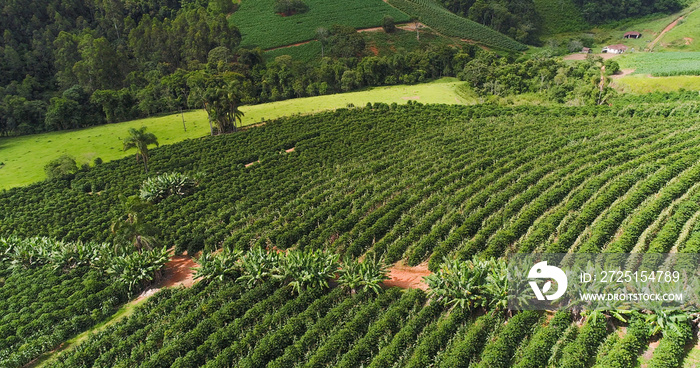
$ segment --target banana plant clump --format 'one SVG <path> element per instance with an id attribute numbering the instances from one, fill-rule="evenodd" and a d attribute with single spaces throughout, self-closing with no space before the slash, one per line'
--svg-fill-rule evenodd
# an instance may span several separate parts
<path id="1" fill-rule="evenodd" d="M 141 251 L 130 244 L 126 245 L 102 243 L 65 242 L 45 237 L 39 237 L 23 239 L 16 237 L 0 238 L 0 266 L 15 270 L 35 268 L 50 264 L 54 269 L 66 272 L 79 267 L 91 267 L 112 276 L 118 282 L 127 286 L 130 294 L 136 293 L 159 279 L 163 268 L 169 259 L 169 252 L 166 248 Z"/>
<path id="2" fill-rule="evenodd" d="M 261 248 L 254 248 L 244 253 L 225 250 L 215 255 L 211 253 L 203 255 L 195 261 L 200 265 L 195 270 L 195 278 L 209 281 L 214 280 L 233 279 L 250 287 L 262 284 L 269 280 L 280 280 L 289 284 L 295 292 L 299 293 L 307 289 L 330 287 L 329 281 L 338 277 L 337 282 L 341 287 L 353 293 L 360 289 L 369 289 L 379 294 L 381 287 L 381 283 L 388 278 L 388 269 L 380 260 L 374 259 L 360 262 L 347 257 L 341 265 L 337 254 L 319 250 L 313 251 L 291 250 L 284 252 L 267 251 Z"/>
<path id="3" fill-rule="evenodd" d="M 462 308 L 471 309 L 491 307 L 500 310 L 505 310 L 507 306 L 509 281 L 505 260 L 501 259 L 477 260 L 460 261 L 455 259 L 445 259 L 443 265 L 439 271 L 424 278 L 430 289 L 429 294 L 435 299 Z"/>

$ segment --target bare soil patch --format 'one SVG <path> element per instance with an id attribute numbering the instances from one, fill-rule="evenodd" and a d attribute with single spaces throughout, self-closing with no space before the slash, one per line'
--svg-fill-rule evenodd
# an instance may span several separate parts
<path id="1" fill-rule="evenodd" d="M 299 46 L 312 42 L 312 40 L 307 40 L 309 41 L 305 41 L 297 43 L 281 46 L 268 49 L 264 50 L 266 51 L 270 51 L 287 48 Z"/>
<path id="2" fill-rule="evenodd" d="M 163 277 L 157 284 L 141 293 L 135 301 L 136 302 L 146 299 L 159 291 L 162 287 L 176 287 L 180 286 L 187 287 L 191 287 L 194 283 L 194 269 L 197 265 L 192 258 L 186 254 L 178 256 L 173 256 L 170 261 L 166 263 Z"/>
<path id="3" fill-rule="evenodd" d="M 357 29 L 357 32 L 374 32 L 379 31 L 384 29 L 381 27 L 371 27 L 369 28 Z"/>
<path id="4" fill-rule="evenodd" d="M 566 60 L 585 60 L 588 54 L 575 53 L 575 54 L 566 55 L 563 59 Z M 606 53 L 601 53 L 599 54 L 593 54 L 594 56 L 601 57 L 606 60 L 614 57 L 619 55 L 620 54 Z"/>
<path id="5" fill-rule="evenodd" d="M 257 161 L 251 162 L 244 165 L 245 168 L 246 166 L 246 168 L 251 166 L 255 164 L 260 162 L 259 160 Z"/>
<path id="6" fill-rule="evenodd" d="M 631 74 L 636 70 L 634 69 L 623 69 L 617 74 L 615 74 L 610 77 L 614 79 L 620 78 Z"/>
<path id="7" fill-rule="evenodd" d="M 286 149 L 285 152 L 288 153 L 294 152 L 295 148 L 296 147 L 291 147 L 293 148 Z"/>
<path id="8" fill-rule="evenodd" d="M 684 37 L 683 40 L 685 41 L 685 45 L 689 45 L 695 40 L 692 38 L 688 37 Z"/>
<path id="9" fill-rule="evenodd" d="M 428 290 L 428 285 L 423 282 L 423 277 L 430 275 L 431 273 L 428 269 L 427 262 L 422 263 L 418 266 L 412 267 L 405 265 L 402 260 L 393 265 L 390 269 L 389 275 L 390 279 L 384 282 L 385 287 L 392 287 L 394 286 L 402 288 L 418 288 L 424 290 Z"/>
<path id="10" fill-rule="evenodd" d="M 655 350 L 658 346 L 660 342 L 660 340 L 655 340 L 657 341 L 652 341 L 648 346 L 647 350 L 642 354 L 642 357 L 647 361 L 651 359 Z M 642 363 L 640 368 L 646 368 L 647 364 L 645 362 L 643 365 Z"/>
<path id="11" fill-rule="evenodd" d="M 409 23 L 401 25 L 397 25 L 397 28 L 401 28 L 402 29 L 411 31 L 415 31 L 417 26 L 419 32 L 421 29 L 430 28 L 425 25 L 425 24 L 419 22 L 417 23 Z"/>

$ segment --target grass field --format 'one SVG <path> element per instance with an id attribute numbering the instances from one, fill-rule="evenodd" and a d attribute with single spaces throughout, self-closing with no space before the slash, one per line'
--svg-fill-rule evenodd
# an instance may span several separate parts
<path id="1" fill-rule="evenodd" d="M 651 77 L 640 75 L 633 75 L 616 79 L 614 82 L 615 87 L 621 92 L 632 93 L 641 93 L 675 91 L 682 89 L 689 90 L 700 90 L 700 76 L 682 76 L 660 77 Z"/>
<path id="2" fill-rule="evenodd" d="M 615 59 L 620 65 L 621 69 L 635 69 L 634 74 L 661 76 L 694 75 L 700 75 L 700 52 L 655 52 L 651 53 L 645 53 L 623 54 Z"/>
<path id="3" fill-rule="evenodd" d="M 601 52 L 601 48 L 607 45 L 618 44 L 623 44 L 631 49 L 627 52 L 638 51 L 643 51 L 663 30 L 667 26 L 681 15 L 688 11 L 683 11 L 668 15 L 660 14 L 656 14 L 634 19 L 623 20 L 576 32 L 559 33 L 546 38 L 556 39 L 561 43 L 567 42 L 570 39 L 589 37 L 594 38 L 593 50 L 597 53 Z M 642 37 L 638 39 L 624 39 L 623 36 L 627 31 L 637 31 L 642 33 Z M 660 44 L 656 44 L 655 50 L 661 49 Z"/>
<path id="4" fill-rule="evenodd" d="M 210 132 L 206 114 L 202 109 L 183 113 L 188 131 L 183 131 L 182 120 L 179 114 L 156 117 L 71 131 L 56 132 L 12 138 L 0 138 L 0 163 L 5 163 L 0 168 L 0 189 L 4 189 L 28 184 L 45 179 L 43 167 L 51 160 L 63 154 L 68 154 L 76 158 L 78 164 L 91 163 L 97 156 L 107 161 L 133 154 L 133 152 L 122 152 L 121 140 L 126 136 L 128 128 L 145 126 L 159 138 L 160 144 L 167 144 L 203 136 Z M 447 78 L 421 85 L 380 87 L 357 92 L 289 100 L 243 107 L 245 115 L 243 125 L 255 124 L 265 120 L 296 114 L 303 114 L 344 107 L 348 105 L 363 106 L 368 102 L 405 103 L 410 100 L 416 100 L 423 103 L 474 104 L 477 98 L 464 88 L 456 88 L 464 84 L 454 79 Z"/>
<path id="5" fill-rule="evenodd" d="M 309 12 L 284 17 L 273 12 L 275 0 L 242 1 L 240 7 L 230 18 L 230 21 L 238 27 L 242 34 L 242 46 L 258 46 L 265 49 L 311 40 L 315 38 L 315 30 L 320 27 L 330 27 L 335 24 L 340 24 L 360 28 L 366 28 L 380 26 L 384 15 L 390 15 L 398 22 L 404 22 L 410 20 L 407 15 L 379 0 L 355 0 L 348 2 L 317 0 L 306 0 Z"/>

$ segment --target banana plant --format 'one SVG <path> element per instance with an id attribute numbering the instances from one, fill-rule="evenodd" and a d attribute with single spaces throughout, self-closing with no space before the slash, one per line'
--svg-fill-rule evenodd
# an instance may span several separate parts
<path id="1" fill-rule="evenodd" d="M 350 257 L 345 257 L 343 261 L 342 266 L 338 272 L 339 276 L 337 281 L 340 286 L 354 294 L 361 289 L 367 289 L 371 290 L 377 294 L 381 292 L 381 285 L 384 281 L 389 279 L 388 274 L 388 267 L 379 259 L 374 254 L 371 258 L 367 257 L 364 262 L 360 262 Z"/>
<path id="2" fill-rule="evenodd" d="M 241 259 L 241 266 L 242 276 L 238 277 L 237 281 L 245 283 L 248 287 L 252 287 L 274 277 L 280 277 L 281 273 L 280 266 L 280 256 L 274 252 L 268 252 L 261 248 L 254 248 L 246 253 Z"/>
<path id="3" fill-rule="evenodd" d="M 334 277 L 338 269 L 338 255 L 322 251 L 305 252 L 300 250 L 293 250 L 288 252 L 282 259 L 280 263 L 281 267 L 280 272 L 275 277 L 281 279 L 287 280 L 295 292 L 299 293 L 308 288 L 329 288 L 328 280 Z"/>
<path id="4" fill-rule="evenodd" d="M 110 260 L 111 264 L 106 272 L 114 277 L 128 286 L 129 293 L 132 294 L 140 290 L 144 287 L 159 280 L 163 268 L 170 258 L 167 248 L 161 248 L 143 252 L 133 252 L 123 255 L 116 255 Z"/>
<path id="5" fill-rule="evenodd" d="M 651 314 L 647 315 L 646 322 L 651 325 L 651 330 L 650 335 L 653 336 L 659 333 L 666 335 L 669 333 L 673 333 L 678 335 L 682 334 L 681 324 L 686 324 L 691 320 L 691 316 L 679 310 L 654 310 Z"/>
<path id="6" fill-rule="evenodd" d="M 239 274 L 240 276 L 241 266 L 238 259 L 242 258 L 242 252 L 231 251 L 225 248 L 220 254 L 206 253 L 195 260 L 198 265 L 198 267 L 194 269 L 194 279 L 201 279 L 206 282 L 214 280 L 235 279 Z"/>
<path id="7" fill-rule="evenodd" d="M 429 294 L 433 299 L 444 302 L 448 305 L 469 309 L 473 309 L 487 306 L 488 302 L 483 289 L 488 273 L 487 264 L 485 261 L 475 260 L 461 261 L 456 259 L 445 259 L 442 266 L 439 271 L 423 278 L 429 286 Z"/>

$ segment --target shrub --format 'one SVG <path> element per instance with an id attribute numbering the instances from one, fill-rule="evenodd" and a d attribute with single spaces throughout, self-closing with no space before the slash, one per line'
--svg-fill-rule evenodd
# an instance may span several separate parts
<path id="1" fill-rule="evenodd" d="M 275 4 L 275 13 L 282 14 L 287 15 L 285 16 L 290 16 L 294 14 L 303 13 L 309 10 L 308 5 L 301 0 L 277 0 Z"/>
<path id="2" fill-rule="evenodd" d="M 49 162 L 44 167 L 45 172 L 49 180 L 54 179 L 66 177 L 73 174 L 78 171 L 78 167 L 75 159 L 69 156 L 64 154 L 58 158 Z"/>
<path id="3" fill-rule="evenodd" d="M 391 33 L 395 31 L 396 27 L 395 24 L 395 20 L 392 16 L 386 15 L 385 15 L 382 20 L 382 26 L 383 30 L 387 33 Z"/>

